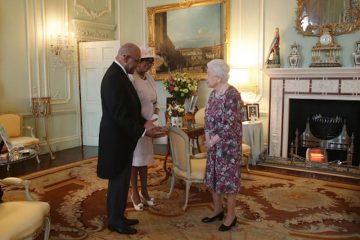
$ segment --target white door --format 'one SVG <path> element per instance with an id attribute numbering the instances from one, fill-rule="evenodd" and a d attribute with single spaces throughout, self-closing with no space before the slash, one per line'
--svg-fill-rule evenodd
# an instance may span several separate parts
<path id="1" fill-rule="evenodd" d="M 98 42 L 84 42 L 80 43 L 80 79 L 82 126 L 83 145 L 92 146 L 98 146 L 99 126 L 102 114 L 100 91 L 101 82 L 105 72 L 114 60 L 120 45 L 120 41 L 102 41 Z"/>

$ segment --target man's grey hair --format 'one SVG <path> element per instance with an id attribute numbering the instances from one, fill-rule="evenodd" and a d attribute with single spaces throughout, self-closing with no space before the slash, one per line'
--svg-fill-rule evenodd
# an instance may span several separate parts
<path id="1" fill-rule="evenodd" d="M 224 83 L 228 82 L 229 76 L 230 67 L 229 66 L 224 60 L 220 59 L 214 59 L 207 63 L 207 67 L 217 76 L 222 80 L 220 81 Z"/>

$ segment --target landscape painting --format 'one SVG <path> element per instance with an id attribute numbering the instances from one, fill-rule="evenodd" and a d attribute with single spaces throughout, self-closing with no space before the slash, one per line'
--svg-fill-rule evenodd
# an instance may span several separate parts
<path id="1" fill-rule="evenodd" d="M 219 58 L 225 60 L 226 52 L 226 22 L 224 1 L 208 1 L 208 4 L 203 4 L 196 6 L 185 8 L 178 8 L 174 7 L 169 10 L 154 12 L 153 20 L 153 28 L 149 27 L 149 46 L 154 46 L 157 54 L 164 58 L 164 63 L 156 71 L 157 76 L 166 75 L 173 72 L 185 72 L 194 77 L 201 78 L 206 75 L 206 65 L 210 60 Z"/>

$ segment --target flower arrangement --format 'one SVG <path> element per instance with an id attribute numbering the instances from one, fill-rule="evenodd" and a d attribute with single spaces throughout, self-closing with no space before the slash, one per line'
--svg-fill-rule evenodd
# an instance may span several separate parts
<path id="1" fill-rule="evenodd" d="M 170 104 L 169 105 L 167 109 L 167 112 L 170 117 L 175 117 L 184 116 L 185 112 L 185 109 L 183 105 L 181 104 L 177 104 L 175 101 Z"/>
<path id="2" fill-rule="evenodd" d="M 163 83 L 162 81 L 164 87 L 171 95 L 177 99 L 177 101 L 182 103 L 183 104 L 186 98 L 196 95 L 198 84 L 197 80 L 191 78 L 185 73 L 184 73 L 177 72 L 172 75 L 170 75 L 168 79 L 163 80 Z"/>

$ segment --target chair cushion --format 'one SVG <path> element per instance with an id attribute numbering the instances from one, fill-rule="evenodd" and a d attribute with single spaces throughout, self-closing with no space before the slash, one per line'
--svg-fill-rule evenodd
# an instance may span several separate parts
<path id="1" fill-rule="evenodd" d="M 37 138 L 30 137 L 24 136 L 20 136 L 22 137 L 14 137 L 10 138 L 11 143 L 16 146 L 20 146 L 19 145 L 26 147 L 34 145 L 39 144 L 39 139 Z"/>
<path id="2" fill-rule="evenodd" d="M 205 121 L 204 117 L 205 113 L 205 108 L 200 108 L 195 114 L 195 123 L 199 124 L 204 125 L 204 121 Z M 205 134 L 200 136 L 199 135 L 198 140 L 201 153 L 202 152 L 206 152 L 207 150 L 207 148 L 205 146 Z"/>
<path id="3" fill-rule="evenodd" d="M 196 123 L 204 125 L 205 120 L 204 119 L 205 112 L 205 108 L 200 108 L 195 114 L 195 123 Z"/>
<path id="4" fill-rule="evenodd" d="M 10 137 L 16 137 L 21 135 L 21 116 L 16 114 L 1 114 L 0 117 L 0 126 L 1 124 L 4 128 L 9 138 Z"/>
<path id="5" fill-rule="evenodd" d="M 174 168 L 174 171 L 177 177 L 185 179 L 187 179 L 195 181 L 201 181 L 203 180 L 205 176 L 206 164 L 206 159 L 202 158 L 203 159 L 190 159 L 191 163 L 191 168 L 192 166 L 191 173 L 191 174 L 188 178 L 185 171 L 182 171 L 177 168 Z"/>
<path id="6" fill-rule="evenodd" d="M 248 145 L 243 143 L 242 146 L 242 154 L 249 155 L 250 155 L 251 151 L 251 147 Z"/>
<path id="7" fill-rule="evenodd" d="M 35 233 L 43 225 L 44 217 L 49 214 L 50 208 L 49 204 L 45 202 L 39 202 L 14 201 L 10 202 L 0 203 L 0 239 L 4 240 L 17 239 L 22 239 Z"/>
<path id="8" fill-rule="evenodd" d="M 206 159 L 191 159 L 191 167 L 192 165 L 191 177 L 192 179 L 203 180 L 205 178 L 206 164 Z"/>

